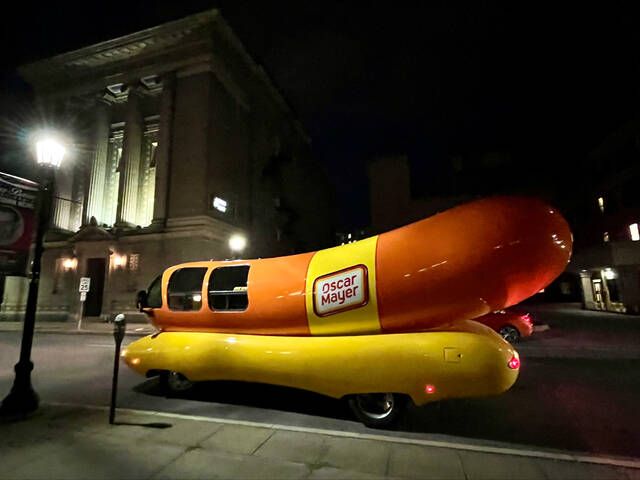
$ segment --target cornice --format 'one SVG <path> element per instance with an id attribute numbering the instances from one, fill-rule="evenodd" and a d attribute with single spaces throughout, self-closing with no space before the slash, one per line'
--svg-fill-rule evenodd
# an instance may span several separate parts
<path id="1" fill-rule="evenodd" d="M 287 117 L 295 129 L 308 144 L 309 138 L 290 107 L 262 67 L 253 60 L 216 8 L 174 21 L 22 66 L 18 70 L 22 77 L 31 84 L 39 95 L 54 97 L 89 94 L 119 83 L 127 83 L 174 71 L 186 71 L 190 68 L 206 63 L 232 91 L 246 107 L 250 102 L 243 93 L 247 91 L 246 82 L 253 82 L 264 97 Z M 237 72 L 219 56 L 216 46 L 218 39 L 236 56 L 242 71 Z M 152 89 L 162 88 L 157 84 Z M 111 101 L 119 100 L 114 96 Z"/>

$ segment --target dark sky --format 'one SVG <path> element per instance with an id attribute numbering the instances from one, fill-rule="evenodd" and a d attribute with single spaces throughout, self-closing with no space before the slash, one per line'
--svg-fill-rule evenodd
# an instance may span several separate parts
<path id="1" fill-rule="evenodd" d="M 118 36 L 216 6 L 257 61 L 264 65 L 311 135 L 316 156 L 325 164 L 344 206 L 339 221 L 345 225 L 367 224 L 366 161 L 379 154 L 408 153 L 417 176 L 437 172 L 454 154 L 467 152 L 508 151 L 525 170 L 521 181 L 549 179 L 560 183 L 585 157 L 586 153 L 620 125 L 637 115 L 640 89 L 640 30 L 633 2 L 601 2 L 597 7 L 574 3 L 558 7 L 559 2 L 467 2 L 349 2 L 211 1 L 192 0 L 179 2 L 50 2 L 41 5 L 26 1 L 18 2 L 2 18 L 2 107 L 20 84 L 10 73 L 16 65 Z"/>

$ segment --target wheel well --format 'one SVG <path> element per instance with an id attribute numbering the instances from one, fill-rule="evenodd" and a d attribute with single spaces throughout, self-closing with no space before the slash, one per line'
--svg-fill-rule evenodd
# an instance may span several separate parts
<path id="1" fill-rule="evenodd" d="M 164 374 L 168 372 L 166 370 L 156 369 L 151 369 L 146 372 L 145 376 L 148 378 L 159 376 L 163 375 Z"/>

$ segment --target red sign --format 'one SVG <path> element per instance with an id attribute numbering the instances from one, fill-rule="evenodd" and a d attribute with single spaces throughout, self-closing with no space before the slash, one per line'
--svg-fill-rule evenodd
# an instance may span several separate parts
<path id="1" fill-rule="evenodd" d="M 0 275 L 26 276 L 27 264 L 35 226 L 35 208 L 38 191 L 37 184 L 28 180 L 6 174 L 0 172 Z"/>

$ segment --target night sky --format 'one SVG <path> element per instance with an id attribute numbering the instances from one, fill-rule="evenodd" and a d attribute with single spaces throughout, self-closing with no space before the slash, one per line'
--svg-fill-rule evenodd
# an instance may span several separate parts
<path id="1" fill-rule="evenodd" d="M 26 89 L 11 71 L 20 64 L 95 43 L 213 7 L 217 7 L 253 57 L 265 67 L 311 136 L 315 154 L 326 167 L 342 205 L 339 222 L 342 227 L 368 224 L 365 163 L 379 154 L 407 153 L 424 196 L 453 155 L 507 150 L 521 168 L 512 182 L 543 182 L 557 186 L 565 183 L 574 189 L 570 177 L 587 153 L 618 127 L 638 115 L 640 88 L 640 30 L 633 2 L 603 2 L 598 6 L 528 3 L 528 8 L 508 2 L 324 2 L 210 1 L 191 0 L 179 2 L 51 2 L 41 5 L 31 2 L 17 2 L 2 16 L 2 55 L 0 95 L 2 114 L 11 116 L 16 96 Z"/>

